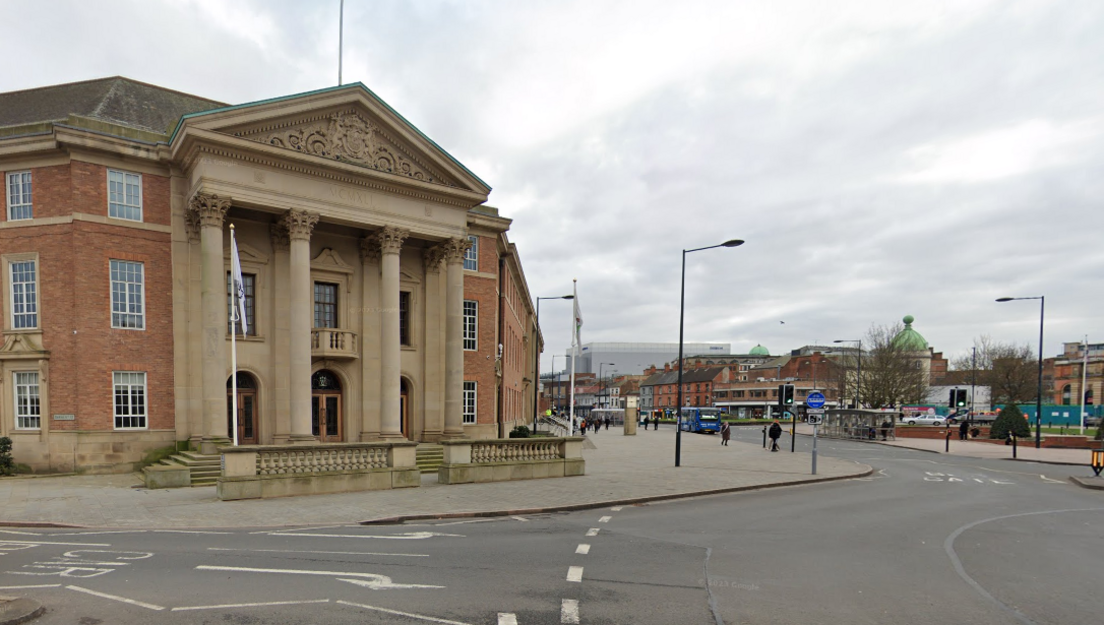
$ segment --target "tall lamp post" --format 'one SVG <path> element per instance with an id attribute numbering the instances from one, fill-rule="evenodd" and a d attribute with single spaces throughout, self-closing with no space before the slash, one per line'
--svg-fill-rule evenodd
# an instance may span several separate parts
<path id="1" fill-rule="evenodd" d="M 834 343 L 857 343 L 858 347 L 857 362 L 856 392 L 855 399 L 855 409 L 861 409 L 861 370 L 862 348 L 862 342 L 860 338 L 856 340 L 834 340 Z"/>
<path id="2" fill-rule="evenodd" d="M 540 352 L 534 340 L 534 410 L 533 431 L 536 433 L 539 416 L 539 390 L 540 386 L 539 379 L 539 360 Z M 539 309 L 541 300 L 551 300 L 556 299 L 573 300 L 575 295 L 564 295 L 566 296 L 546 297 L 536 297 L 536 317 L 535 322 L 539 333 Z"/>
<path id="3" fill-rule="evenodd" d="M 602 408 L 602 397 L 604 389 L 603 379 L 602 372 L 602 367 L 607 364 L 612 366 L 617 363 L 599 363 L 599 378 L 598 380 L 599 384 L 598 395 L 596 399 L 596 403 L 598 404 L 598 409 Z"/>
<path id="4" fill-rule="evenodd" d="M 745 241 L 738 239 L 732 239 L 721 244 L 700 248 L 682 250 L 680 306 L 679 349 L 678 354 L 677 403 L 675 459 L 675 466 L 679 468 L 681 457 L 681 418 L 683 403 L 683 354 L 685 303 L 685 273 L 686 257 L 688 253 L 723 247 L 730 248 L 742 245 Z"/>
<path id="5" fill-rule="evenodd" d="M 1035 448 L 1041 448 L 1041 412 L 1042 390 L 1043 362 L 1043 337 L 1045 302 L 1045 296 L 1038 296 L 1036 297 L 1004 297 L 995 300 L 1000 303 L 1021 300 L 1040 300 L 1040 318 L 1037 391 L 1035 430 Z"/>

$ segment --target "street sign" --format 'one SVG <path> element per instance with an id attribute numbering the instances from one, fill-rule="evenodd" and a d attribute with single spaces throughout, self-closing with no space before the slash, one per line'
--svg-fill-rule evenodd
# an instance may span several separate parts
<path id="1" fill-rule="evenodd" d="M 818 425 L 822 423 L 823 418 L 823 414 L 818 414 L 810 413 L 808 416 L 808 423 L 814 425 Z"/>
<path id="2" fill-rule="evenodd" d="M 809 408 L 806 410 L 806 414 L 811 415 L 822 415 L 827 411 L 823 408 Z"/>
<path id="3" fill-rule="evenodd" d="M 825 404 L 825 397 L 823 393 L 815 391 L 808 394 L 806 404 L 811 408 L 822 408 Z"/>

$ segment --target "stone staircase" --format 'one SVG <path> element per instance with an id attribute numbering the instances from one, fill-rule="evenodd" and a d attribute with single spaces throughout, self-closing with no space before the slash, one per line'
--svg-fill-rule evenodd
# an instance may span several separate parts
<path id="1" fill-rule="evenodd" d="M 443 446 L 437 444 L 421 443 L 417 446 L 416 453 L 416 462 L 422 474 L 430 473 L 432 474 L 436 473 L 443 462 L 444 455 L 443 450 Z"/>
<path id="2" fill-rule="evenodd" d="M 205 455 L 191 451 L 184 451 L 161 461 L 160 464 L 172 466 L 181 465 L 187 466 L 190 470 L 191 486 L 215 486 L 221 474 L 221 456 L 217 454 L 213 455 Z"/>

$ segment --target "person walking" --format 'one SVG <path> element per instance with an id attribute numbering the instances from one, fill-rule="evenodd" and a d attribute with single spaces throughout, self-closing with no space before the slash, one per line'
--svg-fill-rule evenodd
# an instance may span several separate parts
<path id="1" fill-rule="evenodd" d="M 721 427 L 721 436 L 722 440 L 721 444 L 724 446 L 728 446 L 728 443 L 730 439 L 730 425 L 727 421 L 723 421 Z"/>
<path id="2" fill-rule="evenodd" d="M 649 422 L 649 418 L 646 414 L 643 419 L 644 423 L 644 430 L 647 431 L 648 429 Z"/>
<path id="3" fill-rule="evenodd" d="M 886 441 L 890 429 L 893 427 L 890 422 L 888 418 L 882 421 L 881 427 L 882 441 Z"/>
<path id="4" fill-rule="evenodd" d="M 604 420 L 605 429 L 608 430 L 611 422 L 611 418 L 607 415 Z"/>
<path id="5" fill-rule="evenodd" d="M 966 420 L 962 420 L 959 425 L 959 440 L 968 440 L 969 423 Z"/>
<path id="6" fill-rule="evenodd" d="M 580 427 L 581 435 L 584 436 L 586 435 L 587 425 L 587 421 L 586 419 L 582 419 L 580 423 Z"/>
<path id="7" fill-rule="evenodd" d="M 771 446 L 770 451 L 775 452 L 779 451 L 778 440 L 782 433 L 782 428 L 776 419 L 769 428 L 768 435 L 771 440 Z"/>

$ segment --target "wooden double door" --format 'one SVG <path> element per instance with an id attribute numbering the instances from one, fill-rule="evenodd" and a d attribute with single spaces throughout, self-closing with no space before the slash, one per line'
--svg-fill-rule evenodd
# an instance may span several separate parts
<path id="1" fill-rule="evenodd" d="M 233 409 L 233 379 L 227 379 L 227 414 L 228 438 L 234 441 L 234 426 L 236 421 L 238 434 L 237 441 L 239 445 L 253 445 L 258 443 L 257 414 L 258 416 L 257 387 L 255 378 L 247 372 L 237 372 L 237 417 L 235 421 Z"/>
<path id="2" fill-rule="evenodd" d="M 321 370 L 312 375 L 312 397 L 311 401 L 312 419 L 312 434 L 318 438 L 320 442 L 343 442 L 343 434 L 342 390 L 337 376 L 328 370 Z"/>

